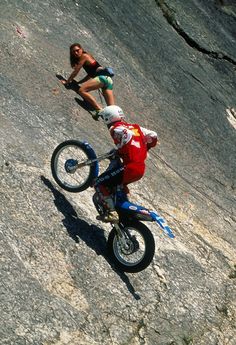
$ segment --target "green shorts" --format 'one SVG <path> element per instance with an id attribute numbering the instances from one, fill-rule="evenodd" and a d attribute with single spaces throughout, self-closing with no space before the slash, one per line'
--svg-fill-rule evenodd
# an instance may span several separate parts
<path id="1" fill-rule="evenodd" d="M 103 83 L 103 88 L 107 90 L 113 90 L 113 81 L 111 77 L 107 76 L 100 75 L 102 76 L 98 76 L 94 78 L 94 79 L 100 83 Z"/>

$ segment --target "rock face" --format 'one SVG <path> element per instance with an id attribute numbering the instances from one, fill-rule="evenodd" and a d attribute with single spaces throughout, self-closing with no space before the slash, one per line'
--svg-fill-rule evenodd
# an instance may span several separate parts
<path id="1" fill-rule="evenodd" d="M 235 136 L 236 80 L 235 76 L 236 54 L 236 10 L 234 1 L 172 0 L 139 0 L 61 1 L 2 0 L 0 5 L 1 69 L 1 106 L 0 129 L 1 151 L 0 183 L 1 206 L 0 234 L 1 266 L 0 270 L 1 320 L 0 345 L 53 345 L 83 345 L 87 344 L 152 345 L 236 345 L 236 304 L 235 286 L 236 270 L 235 200 L 236 143 Z M 54 183 L 50 171 L 50 157 L 56 145 L 67 138 L 87 139 L 100 154 L 112 146 L 108 131 L 101 122 L 94 122 L 91 117 L 74 99 L 80 97 L 71 90 L 66 90 L 58 80 L 56 74 L 68 76 L 70 72 L 68 47 L 77 40 L 104 65 L 113 67 L 115 71 L 114 86 L 116 101 L 127 113 L 127 119 L 158 132 L 162 144 L 150 152 L 145 178 L 131 187 L 132 199 L 156 210 L 166 218 L 176 235 L 174 241 L 164 237 L 157 227 L 149 224 L 156 240 L 156 253 L 153 263 L 145 270 L 137 274 L 123 274 L 117 271 L 106 256 L 106 240 L 109 228 L 96 221 L 91 189 L 79 194 L 71 194 L 62 190 Z"/>

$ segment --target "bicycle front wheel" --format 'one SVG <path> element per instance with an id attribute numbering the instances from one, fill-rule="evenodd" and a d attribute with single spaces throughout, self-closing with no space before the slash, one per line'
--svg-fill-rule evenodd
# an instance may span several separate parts
<path id="1" fill-rule="evenodd" d="M 80 192 L 86 189 L 91 185 L 93 180 L 96 175 L 97 166 L 97 162 L 91 163 L 90 160 L 96 158 L 96 154 L 88 143 L 81 142 L 76 140 L 68 140 L 58 145 L 54 151 L 51 158 L 51 168 L 52 174 L 55 180 L 59 186 L 66 190 L 70 192 Z"/>

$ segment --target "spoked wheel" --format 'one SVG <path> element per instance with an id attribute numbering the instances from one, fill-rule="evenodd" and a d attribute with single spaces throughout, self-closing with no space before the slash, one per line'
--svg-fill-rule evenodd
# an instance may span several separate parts
<path id="1" fill-rule="evenodd" d="M 122 231 L 123 235 L 122 237 L 118 236 L 117 232 L 114 227 L 109 235 L 107 244 L 108 248 L 109 255 L 114 263 L 116 267 L 122 271 L 133 273 L 141 271 L 145 269 L 151 262 L 153 258 L 155 251 L 155 242 L 152 234 L 150 230 L 142 223 L 138 221 L 131 221 L 126 224 Z"/>
<path id="2" fill-rule="evenodd" d="M 97 162 L 91 163 L 90 159 L 95 159 L 96 155 L 92 148 L 86 143 L 74 140 L 68 140 L 58 145 L 54 151 L 52 155 L 51 162 L 51 169 L 53 177 L 60 187 L 70 192 L 80 192 L 88 188 L 91 184 L 93 179 L 97 173 L 96 171 L 98 168 Z"/>

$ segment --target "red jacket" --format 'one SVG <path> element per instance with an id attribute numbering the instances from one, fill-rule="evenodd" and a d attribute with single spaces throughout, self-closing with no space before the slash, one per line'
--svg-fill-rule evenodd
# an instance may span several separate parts
<path id="1" fill-rule="evenodd" d="M 123 183 L 126 184 L 139 180 L 144 174 L 145 170 L 145 161 L 147 154 L 148 149 L 155 146 L 157 142 L 157 134 L 153 131 L 143 128 L 136 124 L 130 124 L 126 122 L 116 122 L 110 129 L 110 133 L 118 150 L 118 153 L 122 160 L 124 165 Z"/>

